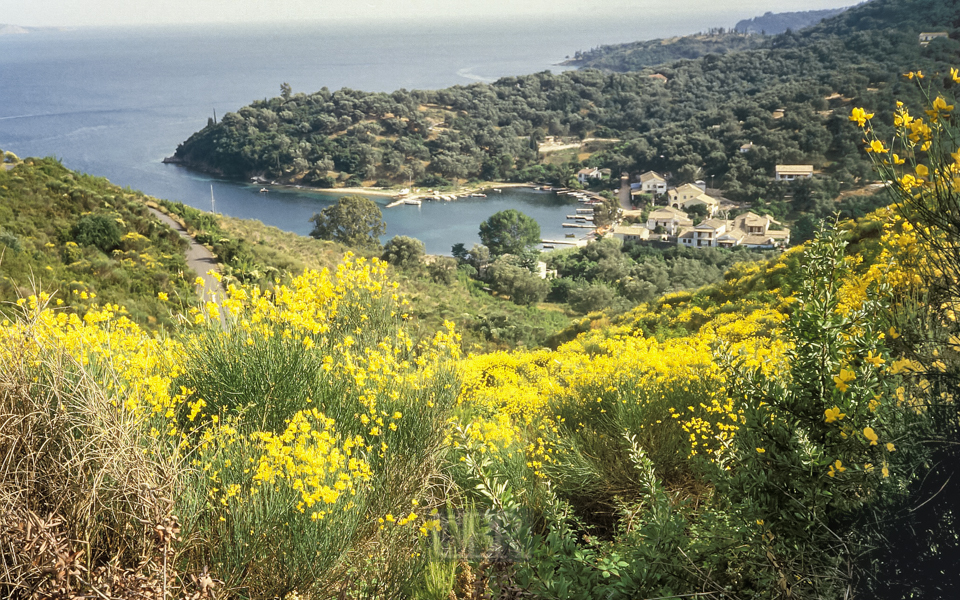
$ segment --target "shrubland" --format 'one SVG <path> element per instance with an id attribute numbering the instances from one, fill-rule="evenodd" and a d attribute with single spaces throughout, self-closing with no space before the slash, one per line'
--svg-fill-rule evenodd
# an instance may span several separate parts
<path id="1" fill-rule="evenodd" d="M 219 302 L 173 308 L 181 327 L 148 333 L 111 305 L 79 315 L 53 305 L 42 290 L 18 304 L 17 316 L 0 329 L 0 457 L 0 482 L 5 532 L 0 589 L 8 598 L 37 596 L 313 598 L 634 598 L 638 597 L 819 598 L 949 593 L 958 549 L 951 515 L 958 434 L 956 375 L 960 361 L 957 324 L 957 132 L 948 95 L 910 72 L 927 104 L 897 106 L 893 136 L 871 125 L 880 118 L 858 107 L 852 112 L 894 204 L 855 221 L 822 226 L 812 241 L 765 262 L 735 265 L 720 282 L 696 291 L 670 293 L 620 315 L 588 315 L 550 349 L 464 354 L 453 323 L 419 339 L 410 329 L 410 307 L 382 260 L 347 254 L 333 266 L 266 286 L 230 281 Z"/>
<path id="2" fill-rule="evenodd" d="M 188 304 L 196 301 L 193 279 L 184 274 L 188 271 L 183 256 L 183 243 L 178 235 L 150 215 L 142 194 L 114 186 L 104 179 L 69 171 L 53 158 L 20 160 L 12 170 L 0 170 L 0 300 L 0 314 L 11 316 L 10 304 L 31 293 L 31 285 L 49 292 L 60 291 L 53 303 L 75 310 L 80 315 L 103 304 L 122 304 L 132 319 L 142 324 L 172 324 L 169 313 L 159 298 L 161 294 Z"/>

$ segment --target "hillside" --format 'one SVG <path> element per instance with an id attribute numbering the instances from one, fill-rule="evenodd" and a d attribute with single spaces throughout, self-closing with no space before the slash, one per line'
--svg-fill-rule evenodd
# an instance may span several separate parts
<path id="1" fill-rule="evenodd" d="M 148 212 L 144 195 L 111 185 L 106 179 L 71 172 L 54 159 L 25 159 L 0 172 L 0 314 L 9 317 L 16 311 L 13 302 L 41 293 L 50 295 L 50 303 L 84 314 L 89 310 L 109 305 L 122 305 L 131 319 L 145 326 L 172 325 L 172 309 L 197 302 L 192 275 L 184 260 L 183 243 L 178 234 L 162 224 Z"/>
<path id="2" fill-rule="evenodd" d="M 221 310 L 191 311 L 182 328 L 161 339 L 113 320 L 59 319 L 53 311 L 29 307 L 0 329 L 0 450 L 13 460 L 0 462 L 5 566 L 0 593 L 12 594 L 12 585 L 126 598 L 134 585 L 189 595 L 208 593 L 212 581 L 226 597 L 391 598 L 466 598 L 522 592 L 526 597 L 622 600 L 639 597 L 682 597 L 706 588 L 741 597 L 825 600 L 949 585 L 956 527 L 950 520 L 957 433 L 956 405 L 945 395 L 960 360 L 946 339 L 955 332 L 953 321 L 937 322 L 935 333 L 917 327 L 918 295 L 954 293 L 926 288 L 917 262 L 937 255 L 913 235 L 913 225 L 885 209 L 767 262 L 729 270 L 724 282 L 693 293 L 673 293 L 613 320 L 592 319 L 556 350 L 523 350 L 464 356 L 453 324 L 421 341 L 404 315 L 406 303 L 382 262 L 347 256 L 332 270 L 310 271 L 265 290 L 247 283 L 233 286 Z M 31 543 L 37 526 L 58 545 Z M 97 573 L 89 579 L 68 574 L 81 568 Z M 85 468 L 63 470 L 62 461 Z"/>
<path id="3" fill-rule="evenodd" d="M 618 72 L 639 71 L 647 67 L 652 67 L 680 60 L 691 60 L 700 58 L 708 54 L 719 54 L 758 48 L 765 44 L 765 38 L 755 32 L 727 31 L 718 30 L 706 33 L 612 45 L 605 45 L 583 52 L 577 51 L 572 59 L 565 61 L 565 65 Z"/>
<path id="4" fill-rule="evenodd" d="M 767 12 L 762 16 L 741 20 L 735 25 L 734 30 L 741 33 L 759 33 L 767 35 L 773 35 L 783 33 L 789 30 L 797 31 L 816 24 L 825 19 L 833 17 L 843 12 L 846 8 L 779 13 Z"/>
<path id="5" fill-rule="evenodd" d="M 916 41 L 919 29 L 944 28 L 944 15 L 954 10 L 942 0 L 914 0 L 907 10 L 901 2 L 874 0 L 803 32 L 779 35 L 769 40 L 766 47 L 663 64 L 653 70 L 625 73 L 604 73 L 592 70 L 504 78 L 492 84 L 475 84 L 434 91 L 400 90 L 388 95 L 349 90 L 294 93 L 286 87 L 282 96 L 246 106 L 201 130 L 179 146 L 174 159 L 192 167 L 237 178 L 261 177 L 326 187 L 351 183 L 437 186 L 471 179 L 570 182 L 576 170 L 583 164 L 636 173 L 650 169 L 673 174 L 676 183 L 698 178 L 713 181 L 725 196 L 767 211 L 828 214 L 837 192 L 873 179 L 868 162 L 855 152 L 860 140 L 843 126 L 852 103 L 871 109 L 896 97 L 915 104 L 920 95 L 899 76 L 910 69 L 946 73 L 957 44 L 949 38 L 921 48 Z M 783 205 L 788 188 L 770 183 L 775 164 L 812 164 L 821 175 L 807 205 Z M 562 142 L 598 138 L 604 141 L 562 163 L 537 150 L 548 135 Z M 752 142 L 754 150 L 741 154 L 740 147 Z"/>
<path id="6" fill-rule="evenodd" d="M 857 218 L 818 223 L 811 241 L 771 255 L 687 249 L 664 252 L 606 240 L 550 255 L 560 275 L 549 294 L 602 289 L 617 296 L 608 310 L 575 317 L 547 306 L 515 306 L 467 280 L 473 270 L 508 271 L 536 256 L 524 251 L 496 259 L 476 248 L 430 262 L 420 254 L 383 257 L 158 200 L 222 260 L 226 293 L 219 303 L 193 303 L 177 236 L 150 217 L 145 196 L 66 169 L 55 160 L 4 158 L 0 178 L 0 293 L 20 295 L 11 282 L 39 272 L 78 299 L 66 309 L 36 299 L 4 305 L 0 339 L 0 597 L 223 600 L 619 600 L 652 599 L 825 600 L 956 597 L 960 544 L 956 507 L 960 486 L 960 214 L 958 84 L 956 41 L 944 38 L 920 49 L 911 26 L 954 13 L 945 1 L 873 1 L 802 32 L 774 37 L 770 47 L 664 66 L 665 82 L 589 70 L 557 76 L 542 74 L 449 90 L 381 95 L 328 91 L 265 101 L 198 133 L 190 150 L 231 148 L 247 139 L 294 140 L 283 113 L 306 119 L 317 102 L 372 111 L 441 99 L 415 111 L 445 118 L 436 139 L 396 133 L 397 144 L 420 139 L 432 153 L 442 139 L 481 140 L 484 118 L 495 132 L 513 127 L 504 105 L 535 124 L 541 113 L 583 105 L 583 118 L 608 118 L 630 132 L 590 159 L 616 160 L 656 129 L 661 144 L 731 142 L 747 131 L 823 157 L 825 173 L 863 165 L 862 178 L 882 181 L 880 197 L 850 194 L 843 207 Z M 350 127 L 338 135 L 306 143 L 352 144 Z M 524 345 L 564 326 L 546 348 Z M 639 91 L 663 102 L 646 114 Z M 903 28 L 857 29 L 901 19 Z M 153 311 L 166 313 L 164 328 L 153 328 Z M 92 306 L 108 298 L 134 307 Z"/>

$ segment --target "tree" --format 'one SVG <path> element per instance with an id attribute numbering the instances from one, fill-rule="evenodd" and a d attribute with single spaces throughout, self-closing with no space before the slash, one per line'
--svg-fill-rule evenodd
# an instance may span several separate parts
<path id="1" fill-rule="evenodd" d="M 380 249 L 379 237 L 385 233 L 386 229 L 381 210 L 373 201 L 358 195 L 343 196 L 333 205 L 329 206 L 314 214 L 310 221 L 316 224 L 310 234 L 314 238 L 336 241 L 352 247 L 367 249 Z"/>
<path id="2" fill-rule="evenodd" d="M 465 247 L 465 243 L 458 243 L 453 245 L 451 251 L 452 255 L 459 263 L 463 263 L 467 261 L 468 253 Z"/>
<path id="3" fill-rule="evenodd" d="M 618 199 L 614 198 L 609 192 L 605 192 L 603 202 L 598 204 L 594 205 L 594 224 L 599 227 L 605 226 L 614 222 L 617 217 L 620 207 Z"/>
<path id="4" fill-rule="evenodd" d="M 490 250 L 493 255 L 500 255 L 509 253 L 519 254 L 528 247 L 540 241 L 540 226 L 534 219 L 514 209 L 510 209 L 494 214 L 480 225 L 479 235 L 482 241 Z"/>
<path id="5" fill-rule="evenodd" d="M 491 286 L 497 293 L 509 296 L 514 303 L 520 305 L 528 305 L 541 301 L 550 290 L 550 283 L 529 271 L 501 259 L 489 267 L 489 279 Z"/>
<path id="6" fill-rule="evenodd" d="M 95 215 L 87 215 L 81 218 L 72 229 L 71 234 L 75 242 L 81 246 L 93 246 L 99 248 L 102 252 L 107 253 L 120 246 L 121 238 L 121 231 L 117 223 L 116 218 L 100 214 Z"/>
<path id="7" fill-rule="evenodd" d="M 385 244 L 382 259 L 397 267 L 405 269 L 414 268 L 421 265 L 425 252 L 425 248 L 423 242 L 417 239 L 406 236 L 395 236 Z"/>
<path id="8" fill-rule="evenodd" d="M 438 257 L 433 263 L 428 266 L 428 271 L 435 282 L 447 285 L 451 285 L 456 280 L 458 265 L 457 260 L 449 257 Z"/>

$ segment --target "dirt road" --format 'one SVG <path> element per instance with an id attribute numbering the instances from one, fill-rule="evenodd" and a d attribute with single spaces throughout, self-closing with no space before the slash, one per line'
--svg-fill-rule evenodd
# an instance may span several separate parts
<path id="1" fill-rule="evenodd" d="M 219 266 L 211 252 L 187 233 L 186 229 L 172 218 L 156 209 L 150 208 L 151 212 L 165 224 L 177 231 L 189 244 L 186 253 L 186 264 L 204 280 L 204 286 L 197 286 L 197 293 L 204 301 L 211 300 L 213 295 L 220 291 L 220 285 L 216 278 L 209 274 L 209 271 L 220 272 Z"/>

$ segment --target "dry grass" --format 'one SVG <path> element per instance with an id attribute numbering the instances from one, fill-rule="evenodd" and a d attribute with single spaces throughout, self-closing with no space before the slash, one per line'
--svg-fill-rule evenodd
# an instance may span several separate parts
<path id="1" fill-rule="evenodd" d="M 0 585 L 0 596 L 7 598 L 164 598 L 185 587 L 172 567 L 179 528 L 171 512 L 177 466 L 158 459 L 166 453 L 151 452 L 151 441 L 132 412 L 124 410 L 90 374 L 100 369 L 99 376 L 109 375 L 109 366 L 92 364 L 84 367 L 62 350 L 38 338 L 36 324 L 25 317 L 18 337 L 7 348 L 13 352 L 0 367 Z M 201 591 L 209 596 L 209 585 Z"/>

